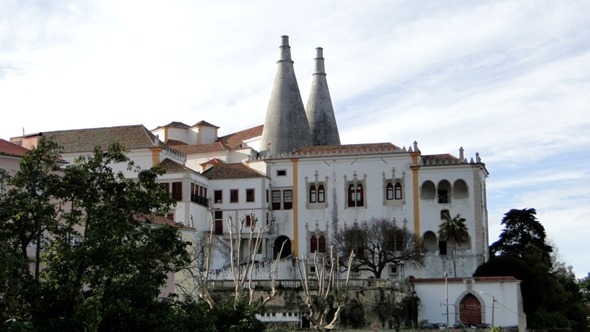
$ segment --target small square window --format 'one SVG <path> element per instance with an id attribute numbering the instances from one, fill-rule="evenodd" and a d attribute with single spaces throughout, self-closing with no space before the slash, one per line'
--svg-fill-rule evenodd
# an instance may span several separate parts
<path id="1" fill-rule="evenodd" d="M 239 191 L 236 189 L 231 189 L 230 192 L 230 202 L 233 203 L 238 203 L 239 201 Z"/>
<path id="2" fill-rule="evenodd" d="M 215 190 L 214 193 L 214 203 L 222 203 L 222 190 Z"/>
<path id="3" fill-rule="evenodd" d="M 398 266 L 396 265 L 390 265 L 390 274 L 393 275 L 397 275 L 398 273 Z"/>
<path id="4" fill-rule="evenodd" d="M 249 202 L 254 202 L 255 200 L 255 190 L 253 189 L 246 189 L 246 201 Z"/>

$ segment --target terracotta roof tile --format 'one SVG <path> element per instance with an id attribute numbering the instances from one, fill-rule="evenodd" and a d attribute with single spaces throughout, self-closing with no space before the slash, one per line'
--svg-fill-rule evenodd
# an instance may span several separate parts
<path id="1" fill-rule="evenodd" d="M 177 223 L 173 220 L 170 219 L 166 217 L 153 214 L 136 214 L 133 216 L 135 220 L 140 221 L 145 221 L 150 222 L 154 224 L 161 225 L 167 225 L 178 228 L 183 229 L 192 229 L 192 227 L 190 227 Z"/>
<path id="2" fill-rule="evenodd" d="M 168 139 L 165 143 L 170 146 L 186 145 L 188 144 L 182 141 L 172 139 Z"/>
<path id="3" fill-rule="evenodd" d="M 212 152 L 228 150 L 229 148 L 224 143 L 220 142 L 215 142 L 208 144 L 186 145 L 180 145 L 174 146 L 174 148 L 188 155 L 191 154 L 205 153 Z"/>
<path id="4" fill-rule="evenodd" d="M 485 277 L 476 277 L 470 278 L 475 280 L 476 283 L 481 282 L 491 282 L 514 281 L 519 281 L 512 276 L 487 276 Z M 445 278 L 411 278 L 410 281 L 412 283 L 445 283 Z M 450 277 L 446 279 L 446 281 L 450 283 L 453 282 L 462 282 L 468 278 L 456 277 Z"/>
<path id="5" fill-rule="evenodd" d="M 399 152 L 403 150 L 390 143 L 370 143 L 366 144 L 338 145 L 314 146 L 307 146 L 297 150 L 291 154 L 301 156 L 310 155 L 323 155 L 346 154 L 367 154 L 389 152 Z"/>
<path id="6" fill-rule="evenodd" d="M 222 160 L 218 158 L 213 158 L 205 162 L 200 164 L 201 165 L 213 165 L 220 164 L 224 164 L 226 163 Z"/>
<path id="7" fill-rule="evenodd" d="M 202 175 L 210 179 L 227 179 L 248 178 L 252 178 L 265 177 L 253 169 L 241 163 L 235 163 L 227 164 L 223 164 L 218 164 L 210 168 L 202 173 Z"/>
<path id="8" fill-rule="evenodd" d="M 167 172 L 165 173 L 176 173 L 187 172 L 196 173 L 195 171 L 183 165 L 171 160 L 167 158 L 166 158 L 158 165 L 161 167 Z"/>
<path id="9" fill-rule="evenodd" d="M 116 142 L 124 144 L 127 149 L 151 148 L 155 146 L 155 136 L 142 125 L 129 125 L 131 126 L 108 127 L 70 130 L 47 132 L 40 134 L 53 140 L 63 147 L 65 153 L 88 152 L 93 151 L 96 146 L 100 146 L 103 149 Z M 161 146 L 165 145 L 160 141 Z"/>
<path id="10" fill-rule="evenodd" d="M 202 120 L 193 125 L 192 127 L 202 126 L 203 127 L 208 127 L 219 128 L 219 127 L 207 122 Z"/>
<path id="11" fill-rule="evenodd" d="M 9 156 L 19 157 L 23 157 L 25 155 L 29 152 L 29 150 L 25 148 L 5 140 L 1 139 L 0 140 L 0 155 Z"/>
<path id="12" fill-rule="evenodd" d="M 257 137 L 262 136 L 263 124 L 258 126 L 254 127 L 223 136 L 218 138 L 218 142 L 222 142 L 232 149 L 238 148 L 242 144 L 244 140 L 246 140 Z"/>

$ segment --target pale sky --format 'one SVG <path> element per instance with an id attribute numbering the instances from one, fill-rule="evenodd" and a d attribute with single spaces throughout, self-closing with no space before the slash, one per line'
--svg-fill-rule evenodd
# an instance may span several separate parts
<path id="1" fill-rule="evenodd" d="M 461 145 L 469 159 L 478 151 L 489 172 L 488 185 L 490 244 L 498 239 L 502 215 L 512 208 L 534 208 L 563 261 L 572 266 L 578 278 L 589 274 L 590 206 L 590 1 L 525 1 L 390 1 L 223 1 L 182 0 L 146 1 L 96 0 L 92 1 L 0 0 L 0 138 L 8 139 L 26 133 L 70 129 L 139 124 L 151 129 L 177 120 L 191 125 L 203 119 L 220 127 L 220 136 L 263 123 L 276 68 L 281 35 L 289 35 L 293 60 L 304 104 L 309 93 L 315 48 L 323 46 L 328 81 L 343 144 L 385 142 L 408 147 L 416 140 L 423 154 L 451 153 L 457 155 Z"/>

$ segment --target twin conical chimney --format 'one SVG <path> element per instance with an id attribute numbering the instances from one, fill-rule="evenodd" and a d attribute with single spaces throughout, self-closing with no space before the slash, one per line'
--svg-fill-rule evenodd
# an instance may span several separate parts
<path id="1" fill-rule="evenodd" d="M 319 46 L 316 51 L 315 65 L 310 93 L 306 110 L 306 113 L 311 132 L 313 145 L 340 145 L 340 139 L 335 116 L 327 83 L 323 55 L 323 49 Z"/>
<path id="2" fill-rule="evenodd" d="M 340 145 L 339 135 L 332 104 L 327 84 L 322 47 L 316 49 L 315 68 L 313 76 L 312 86 L 306 110 L 304 108 L 297 82 L 292 62 L 288 36 L 282 36 L 282 43 L 280 47 L 280 57 L 277 63 L 277 70 L 267 110 L 266 117 L 259 150 L 264 151 L 269 156 L 275 156 L 292 152 L 304 146 L 317 145 Z"/>
<path id="3" fill-rule="evenodd" d="M 280 57 L 277 63 L 277 69 L 271 95 L 268 106 L 262 136 L 260 148 L 261 151 L 266 151 L 272 155 L 278 155 L 291 152 L 302 147 L 311 145 L 312 143 L 309 126 L 295 75 L 290 49 L 288 36 L 282 36 L 282 43 L 280 47 Z"/>

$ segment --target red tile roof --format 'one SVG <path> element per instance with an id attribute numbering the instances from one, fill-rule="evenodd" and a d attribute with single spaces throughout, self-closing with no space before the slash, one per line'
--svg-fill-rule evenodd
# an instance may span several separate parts
<path id="1" fill-rule="evenodd" d="M 230 148 L 221 142 L 216 142 L 208 144 L 186 145 L 178 145 L 174 146 L 174 148 L 188 155 L 193 154 L 213 152 L 227 150 Z"/>
<path id="2" fill-rule="evenodd" d="M 158 165 L 161 167 L 167 172 L 165 173 L 180 173 L 185 172 L 196 173 L 195 171 L 183 165 L 171 160 L 167 158 L 166 158 Z"/>
<path id="3" fill-rule="evenodd" d="M 170 219 L 166 217 L 153 214 L 136 214 L 133 216 L 135 220 L 140 221 L 146 221 L 154 224 L 161 225 L 167 225 L 178 228 L 185 229 L 190 229 L 193 227 L 186 226 L 182 224 L 177 223 L 173 220 Z"/>
<path id="4" fill-rule="evenodd" d="M 223 136 L 218 138 L 217 142 L 222 142 L 232 149 L 238 148 L 243 142 L 245 140 L 251 139 L 257 137 L 262 136 L 263 124 L 258 126 L 254 127 Z"/>
<path id="5" fill-rule="evenodd" d="M 226 163 L 222 160 L 218 158 L 214 158 L 200 164 L 201 165 L 213 165 L 220 164 L 224 164 Z"/>
<path id="6" fill-rule="evenodd" d="M 476 283 L 480 282 L 490 282 L 513 281 L 519 281 L 512 276 L 489 276 L 487 277 L 474 277 L 469 279 L 473 279 Z M 446 278 L 412 278 L 409 280 L 413 283 L 444 283 Z M 455 277 L 449 277 L 446 281 L 449 282 L 461 282 L 469 278 Z"/>
<path id="7" fill-rule="evenodd" d="M 29 150 L 20 146 L 5 140 L 1 139 L 0 140 L 0 155 L 9 156 L 19 157 L 23 157 L 25 154 L 29 152 Z"/>
<path id="8" fill-rule="evenodd" d="M 337 145 L 315 146 L 310 146 L 304 147 L 293 152 L 292 155 L 303 156 L 323 155 L 348 154 L 368 154 L 390 152 L 400 152 L 403 150 L 391 143 L 370 143 L 368 144 Z"/>
<path id="9" fill-rule="evenodd" d="M 210 168 L 202 173 L 202 175 L 210 179 L 226 179 L 249 178 L 254 178 L 265 177 L 253 169 L 241 163 L 234 163 L 228 164 L 222 163 L 224 164 L 218 164 Z"/>
<path id="10" fill-rule="evenodd" d="M 168 139 L 165 143 L 170 146 L 187 145 L 189 145 L 188 144 L 182 141 L 172 139 Z"/>
<path id="11" fill-rule="evenodd" d="M 38 134 L 50 138 L 63 147 L 65 153 L 92 152 L 97 145 L 104 149 L 116 142 L 123 144 L 126 148 L 131 149 L 150 148 L 156 146 L 156 137 L 142 125 L 123 126 L 98 128 L 78 129 L 48 132 Z M 159 142 L 160 147 L 165 147 L 164 142 Z"/>
<path id="12" fill-rule="evenodd" d="M 202 120 L 193 125 L 192 127 L 199 127 L 197 126 L 206 127 L 211 127 L 216 128 L 218 129 L 219 127 L 207 122 Z"/>

